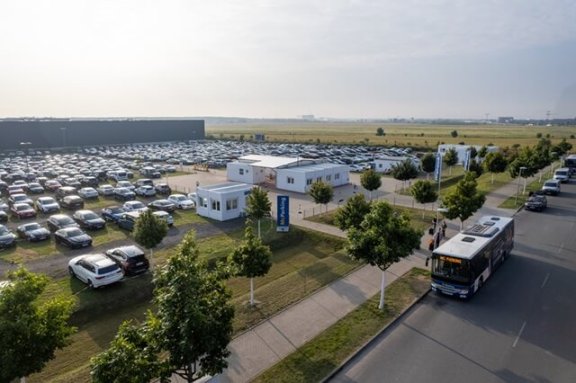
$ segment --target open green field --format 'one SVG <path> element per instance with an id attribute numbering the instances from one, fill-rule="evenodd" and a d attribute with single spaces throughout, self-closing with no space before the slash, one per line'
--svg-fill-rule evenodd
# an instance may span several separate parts
<path id="1" fill-rule="evenodd" d="M 549 134 L 553 144 L 564 138 L 576 146 L 576 126 L 529 126 L 492 124 L 448 125 L 338 122 L 309 122 L 303 121 L 290 123 L 243 123 L 206 126 L 206 134 L 211 135 L 215 138 L 230 138 L 239 139 L 241 135 L 247 140 L 256 133 L 265 133 L 266 141 L 273 142 L 292 142 L 336 144 L 342 144 L 367 143 L 373 145 L 398 146 L 407 146 L 419 148 L 436 148 L 439 143 L 455 144 L 463 142 L 467 144 L 482 145 L 493 144 L 502 147 L 518 144 L 525 146 L 535 145 L 538 141 L 537 134 L 541 133 L 544 138 Z M 376 130 L 380 127 L 384 129 L 385 136 L 376 136 Z M 455 138 L 450 135 L 454 129 L 459 133 Z"/>
<path id="2" fill-rule="evenodd" d="M 254 308 L 248 307 L 249 283 L 248 278 L 232 278 L 228 283 L 233 295 L 233 302 L 236 313 L 234 324 L 235 331 L 240 332 L 301 299 L 321 287 L 349 273 L 360 265 L 343 254 L 343 240 L 309 231 L 292 228 L 289 233 L 278 233 L 268 229 L 268 223 L 264 225 L 264 240 L 273 245 L 273 265 L 267 276 L 255 279 L 255 297 L 260 303 Z M 29 382 L 89 382 L 89 358 L 105 349 L 114 336 L 120 323 L 126 319 L 142 320 L 146 310 L 151 308 L 150 302 L 152 287 L 150 273 L 98 290 L 90 290 L 77 280 L 69 278 L 54 280 L 46 294 L 46 298 L 58 295 L 73 297 L 77 306 L 72 320 L 79 330 L 73 337 L 71 344 L 61 351 L 56 356 L 41 373 L 29 377 Z M 201 254 L 210 258 L 227 256 L 243 236 L 243 230 L 237 230 L 233 232 L 197 240 Z M 155 264 L 164 262 L 173 250 L 155 252 Z"/>

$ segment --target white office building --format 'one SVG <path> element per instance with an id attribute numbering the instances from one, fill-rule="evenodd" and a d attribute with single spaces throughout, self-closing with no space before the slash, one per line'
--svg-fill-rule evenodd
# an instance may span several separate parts
<path id="1" fill-rule="evenodd" d="M 349 167 L 345 165 L 326 163 L 318 163 L 309 165 L 277 169 L 276 188 L 283 190 L 306 193 L 314 182 L 318 181 L 322 181 L 336 187 L 345 185 L 349 183 Z"/>
<path id="2" fill-rule="evenodd" d="M 245 183 L 231 182 L 204 186 L 199 186 L 196 191 L 196 200 L 197 204 L 196 211 L 201 216 L 221 221 L 229 220 L 244 216 L 244 212 L 246 207 L 246 200 L 251 191 L 253 186 Z"/>
<path id="3" fill-rule="evenodd" d="M 417 169 L 421 169 L 421 161 L 417 157 L 411 156 L 398 156 L 380 155 L 379 157 L 375 158 L 373 162 L 374 166 L 374 170 L 379 173 L 389 173 L 393 167 L 406 160 L 410 160 L 414 165 Z"/>

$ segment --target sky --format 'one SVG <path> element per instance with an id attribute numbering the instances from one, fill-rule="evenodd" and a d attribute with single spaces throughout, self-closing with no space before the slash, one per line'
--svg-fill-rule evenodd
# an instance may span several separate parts
<path id="1" fill-rule="evenodd" d="M 264 118 L 296 118 L 303 115 L 332 118 L 461 118 L 480 119 L 507 116 L 518 118 L 576 118 L 576 1 L 572 0 L 245 0 L 17 0 L 0 0 L 0 117 L 162 117 L 229 116 Z"/>

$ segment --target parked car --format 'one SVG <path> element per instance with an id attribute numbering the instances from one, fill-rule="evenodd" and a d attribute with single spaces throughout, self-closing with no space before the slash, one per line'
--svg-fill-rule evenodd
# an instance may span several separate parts
<path id="1" fill-rule="evenodd" d="M 60 188 L 62 187 L 62 185 L 59 181 L 52 179 L 48 180 L 47 180 L 44 185 L 45 189 L 50 192 L 54 192 Z"/>
<path id="2" fill-rule="evenodd" d="M 61 207 L 67 209 L 71 210 L 75 210 L 84 208 L 84 200 L 80 197 L 76 195 L 68 195 L 61 199 L 60 202 Z"/>
<path id="3" fill-rule="evenodd" d="M 109 206 L 111 207 L 106 207 L 101 210 L 101 215 L 103 219 L 109 222 L 112 222 L 117 223 L 120 218 L 120 217 L 125 211 L 125 209 L 119 206 Z"/>
<path id="4" fill-rule="evenodd" d="M 28 192 L 32 193 L 33 194 L 41 194 L 45 192 L 44 188 L 40 183 L 36 182 L 33 182 L 28 184 L 28 189 L 27 187 Z"/>
<path id="5" fill-rule="evenodd" d="M 170 202 L 174 203 L 177 208 L 180 209 L 190 209 L 194 208 L 195 205 L 193 201 L 186 196 L 182 194 L 172 194 L 174 195 L 171 195 L 167 198 Z"/>
<path id="6" fill-rule="evenodd" d="M 130 231 L 133 231 L 137 220 L 140 217 L 141 213 L 137 211 L 132 211 L 134 212 L 127 212 L 122 214 L 117 223 L 120 228 Z"/>
<path id="7" fill-rule="evenodd" d="M 114 195 L 115 199 L 122 201 L 130 201 L 135 199 L 136 197 L 135 193 L 130 190 L 131 189 L 124 188 L 120 187 L 122 188 L 115 188 L 114 191 Z"/>
<path id="8" fill-rule="evenodd" d="M 126 188 L 132 191 L 134 191 L 135 187 L 130 181 L 125 180 L 121 180 L 116 183 L 116 188 Z"/>
<path id="9" fill-rule="evenodd" d="M 80 180 L 82 186 L 86 187 L 90 187 L 94 188 L 98 187 L 98 185 L 99 183 L 97 178 L 93 176 L 86 176 L 84 177 L 83 177 L 81 181 Z"/>
<path id="10" fill-rule="evenodd" d="M 115 283 L 121 280 L 124 276 L 122 269 L 112 260 L 103 254 L 87 254 L 72 258 L 69 262 L 68 267 L 70 275 L 77 278 L 92 288 L 96 288 Z"/>
<path id="11" fill-rule="evenodd" d="M 524 205 L 526 210 L 530 210 L 542 212 L 547 206 L 547 200 L 546 196 L 538 194 L 532 194 L 525 203 Z"/>
<path id="12" fill-rule="evenodd" d="M 168 184 L 164 183 L 160 183 L 156 185 L 155 186 L 155 187 L 157 194 L 164 195 L 168 195 L 172 194 L 172 190 Z"/>
<path id="13" fill-rule="evenodd" d="M 154 186 L 153 180 L 146 178 L 141 178 L 143 179 L 138 179 L 134 184 L 137 188 L 145 185 L 150 186 Z"/>
<path id="14" fill-rule="evenodd" d="M 81 228 L 88 230 L 96 230 L 104 228 L 106 225 L 106 221 L 94 212 L 90 210 L 78 210 L 73 214 L 72 218 L 78 223 Z"/>
<path id="15" fill-rule="evenodd" d="M 78 195 L 82 198 L 86 200 L 89 199 L 97 199 L 99 196 L 97 190 L 92 187 L 85 187 L 78 190 Z"/>
<path id="16" fill-rule="evenodd" d="M 172 215 L 165 211 L 159 210 L 158 211 L 154 211 L 153 214 L 155 216 L 166 223 L 169 227 L 173 226 L 174 222 L 174 219 Z"/>
<path id="17" fill-rule="evenodd" d="M 168 212 L 172 212 L 176 210 L 176 205 L 172 202 L 166 199 L 160 199 L 158 200 L 152 201 L 152 202 L 148 204 L 148 207 L 153 210 L 160 210 Z"/>
<path id="18" fill-rule="evenodd" d="M 1 199 L 0 200 L 0 211 L 8 212 L 9 210 L 9 205 Z"/>
<path id="19" fill-rule="evenodd" d="M 145 255 L 144 251 L 138 247 L 133 245 L 114 248 L 106 251 L 106 255 L 122 268 L 126 276 L 145 272 L 149 269 L 149 262 Z"/>
<path id="20" fill-rule="evenodd" d="M 56 212 L 60 210 L 60 206 L 53 197 L 47 196 L 45 197 L 39 197 L 34 204 L 37 210 L 42 213 L 45 214 Z"/>
<path id="21" fill-rule="evenodd" d="M 88 247 L 92 245 L 92 238 L 78 227 L 66 227 L 56 231 L 54 234 L 55 243 L 63 245 L 73 249 Z"/>
<path id="22" fill-rule="evenodd" d="M 97 192 L 102 196 L 113 196 L 114 194 L 114 188 L 112 185 L 106 184 L 104 185 L 102 185 L 97 188 Z"/>
<path id="23" fill-rule="evenodd" d="M 0 223 L 4 223 L 8 222 L 9 217 L 8 215 L 5 211 L 1 210 L 0 211 Z"/>
<path id="24" fill-rule="evenodd" d="M 156 195 L 156 191 L 154 187 L 149 185 L 143 185 L 139 187 L 138 187 L 134 190 L 135 194 L 142 197 L 153 197 Z"/>
<path id="25" fill-rule="evenodd" d="M 25 192 L 24 188 L 20 185 L 9 185 L 7 189 L 7 193 L 10 197 L 11 196 L 15 194 L 24 194 Z"/>
<path id="26" fill-rule="evenodd" d="M 47 221 L 48 228 L 53 232 L 65 228 L 69 227 L 73 227 L 78 228 L 79 226 L 70 216 L 63 214 L 56 214 L 49 217 Z"/>
<path id="27" fill-rule="evenodd" d="M 11 206 L 12 205 L 19 203 L 23 203 L 31 205 L 35 202 L 25 194 L 21 193 L 16 193 L 18 194 L 9 195 L 11 196 L 8 198 L 8 202 Z"/>
<path id="28" fill-rule="evenodd" d="M 135 211 L 142 212 L 148 210 L 148 209 L 145 204 L 139 201 L 128 201 L 124 203 L 123 207 L 125 211 L 130 212 Z"/>
<path id="29" fill-rule="evenodd" d="M 541 191 L 545 194 L 554 195 L 554 196 L 559 194 L 561 190 L 560 189 L 560 180 L 550 179 L 546 181 L 545 181 L 541 189 Z"/>
<path id="30" fill-rule="evenodd" d="M 63 199 L 65 196 L 72 195 L 77 195 L 77 190 L 75 187 L 69 186 L 62 186 L 61 188 L 57 189 L 55 193 L 55 197 L 59 200 Z"/>
<path id="31" fill-rule="evenodd" d="M 2 225 L 0 225 L 0 249 L 3 249 L 11 247 L 15 245 L 16 244 L 15 239 L 16 241 L 17 236 L 9 230 L 6 226 Z"/>
<path id="32" fill-rule="evenodd" d="M 19 219 L 34 218 L 37 214 L 35 210 L 29 204 L 25 203 L 17 203 L 11 206 L 11 214 Z"/>
<path id="33" fill-rule="evenodd" d="M 48 229 L 42 226 L 36 222 L 32 222 L 18 226 L 17 231 L 18 236 L 28 241 L 33 242 L 41 241 L 50 239 L 51 233 Z"/>
<path id="34" fill-rule="evenodd" d="M 569 182 L 571 176 L 571 172 L 569 168 L 558 168 L 554 173 L 553 179 L 560 181 L 561 183 L 565 183 Z"/>

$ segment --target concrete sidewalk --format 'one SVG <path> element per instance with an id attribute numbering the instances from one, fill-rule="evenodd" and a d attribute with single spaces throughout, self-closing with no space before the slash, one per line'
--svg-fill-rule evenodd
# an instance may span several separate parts
<path id="1" fill-rule="evenodd" d="M 210 382 L 247 382 L 282 359 L 313 338 L 374 295 L 379 292 L 381 280 L 381 272 L 378 268 L 367 265 L 321 289 L 309 297 L 277 314 L 232 340 L 229 346 L 230 354 L 228 367 L 223 373 L 212 378 Z M 488 195 L 485 205 L 469 220 L 473 220 L 483 215 L 491 215 L 495 214 L 509 216 L 513 215 L 517 210 L 497 208 L 503 201 L 516 194 L 518 184 L 510 183 Z M 395 280 L 413 267 L 425 267 L 425 259 L 429 254 L 426 244 L 431 237 L 426 233 L 422 237 L 421 248 L 412 255 L 390 267 L 386 274 L 387 285 Z M 296 218 L 292 224 L 323 232 L 345 238 L 345 233 L 335 227 Z M 379 197 L 384 198 L 397 205 L 413 206 L 412 197 L 384 194 Z M 447 239 L 460 229 L 459 221 L 448 222 Z"/>

